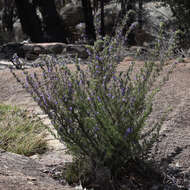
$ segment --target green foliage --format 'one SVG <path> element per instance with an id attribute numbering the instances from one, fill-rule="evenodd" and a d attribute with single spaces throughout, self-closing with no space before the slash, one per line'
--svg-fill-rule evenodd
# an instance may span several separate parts
<path id="1" fill-rule="evenodd" d="M 8 151 L 23 155 L 30 156 L 36 153 L 43 153 L 47 148 L 47 144 L 45 138 L 46 134 L 44 132 L 45 127 L 38 119 L 34 118 L 29 118 L 29 116 L 27 116 L 27 112 L 14 107 L 8 105 L 4 105 L 0 104 L 0 148 L 5 150 Z"/>
<path id="2" fill-rule="evenodd" d="M 164 64 L 163 60 L 159 63 L 149 62 L 145 62 L 137 73 L 135 63 L 132 62 L 125 71 L 117 72 L 117 67 L 120 61 L 120 53 L 122 49 L 123 39 L 118 31 L 115 38 L 106 37 L 97 41 L 93 47 L 89 47 L 89 64 L 85 65 L 81 64 L 76 60 L 74 72 L 63 59 L 61 66 L 57 60 L 53 58 L 44 60 L 46 61 L 45 66 L 41 66 L 42 70 L 42 75 L 32 74 L 25 72 L 26 77 L 26 81 L 21 81 L 12 70 L 12 72 L 17 79 L 28 92 L 32 95 L 34 99 L 49 117 L 58 133 L 60 140 L 66 144 L 68 151 L 76 160 L 80 160 L 80 171 L 84 170 L 84 177 L 86 173 L 94 173 L 95 179 L 104 179 L 103 184 L 108 183 L 108 189 L 117 189 L 117 187 L 112 187 L 113 183 L 119 180 L 123 174 L 130 173 L 133 169 L 142 175 L 146 170 L 143 162 L 147 159 L 150 150 L 159 137 L 159 133 L 163 118 L 158 122 L 150 124 L 147 120 L 152 112 L 152 102 L 155 95 L 159 89 L 159 85 L 153 89 L 153 86 L 163 68 Z M 67 178 L 76 180 L 77 178 L 82 179 L 78 172 L 78 169 L 71 167 L 68 173 Z"/>
<path id="3" fill-rule="evenodd" d="M 94 172 L 92 170 L 91 166 L 89 164 L 90 162 L 88 160 L 79 158 L 75 158 L 75 159 L 72 163 L 68 163 L 66 167 L 66 170 L 62 173 L 63 177 L 70 185 L 79 184 L 81 181 L 84 185 L 85 182 L 86 184 L 91 181 L 92 181 L 94 176 Z"/>

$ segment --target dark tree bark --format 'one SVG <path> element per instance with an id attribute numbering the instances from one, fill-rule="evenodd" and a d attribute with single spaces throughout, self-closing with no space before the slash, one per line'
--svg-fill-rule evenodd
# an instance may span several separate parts
<path id="1" fill-rule="evenodd" d="M 101 29 L 100 33 L 103 38 L 105 36 L 105 32 L 104 28 L 105 30 L 104 25 L 104 0 L 101 0 Z"/>
<path id="2" fill-rule="evenodd" d="M 139 8 L 138 6 L 139 10 L 138 11 L 138 19 L 139 25 L 139 29 L 142 29 L 143 23 L 142 19 L 143 5 L 143 0 L 139 0 L 138 4 Z"/>
<path id="3" fill-rule="evenodd" d="M 28 0 L 15 0 L 16 5 L 18 12 L 19 17 L 22 25 L 23 32 L 29 36 L 30 36 L 32 42 L 67 42 L 67 36 L 69 39 L 70 35 L 69 31 L 65 30 L 63 22 L 57 12 L 54 0 L 33 0 L 31 4 Z M 38 5 L 39 6 L 41 14 L 42 14 L 42 21 L 41 21 L 36 13 L 36 9 Z"/>
<path id="4" fill-rule="evenodd" d="M 97 12 L 98 8 L 98 0 L 93 0 L 93 8 L 94 14 Z"/>
<path id="5" fill-rule="evenodd" d="M 69 38 L 70 32 L 65 30 L 64 24 L 57 12 L 56 10 L 55 1 L 53 0 L 38 0 L 38 5 L 42 14 L 43 20 L 43 27 L 45 34 L 45 40 L 49 42 L 67 42 L 67 38 Z"/>
<path id="6" fill-rule="evenodd" d="M 20 19 L 22 27 L 23 32 L 29 36 L 30 36 L 32 42 L 43 42 L 43 33 L 42 31 L 40 19 L 38 17 L 36 13 L 36 11 L 32 4 L 27 0 L 15 0 L 16 7 L 18 12 L 18 15 Z"/>
<path id="7" fill-rule="evenodd" d="M 94 19 L 93 17 L 91 4 L 90 0 L 82 0 L 82 5 L 84 10 L 84 14 L 86 27 L 86 35 L 90 43 L 93 43 L 96 39 L 95 29 L 94 24 Z"/>
<path id="8" fill-rule="evenodd" d="M 126 14 L 126 4 L 127 4 L 126 0 L 121 0 L 121 17 L 123 18 Z"/>
<path id="9" fill-rule="evenodd" d="M 130 28 L 133 22 L 134 24 L 135 20 L 135 17 L 133 13 L 128 13 L 130 10 L 134 10 L 134 6 L 135 6 L 134 0 L 121 0 L 121 9 L 122 7 L 121 16 L 122 20 L 124 18 L 126 14 L 128 14 L 128 19 L 127 19 L 124 27 L 122 31 L 122 34 L 124 37 Z M 127 38 L 127 45 L 136 45 L 135 35 L 133 30 L 131 30 L 128 35 Z"/>
<path id="10" fill-rule="evenodd" d="M 2 14 L 2 23 L 3 31 L 10 32 L 14 31 L 13 30 L 13 25 L 14 9 L 14 1 L 10 0 L 4 0 L 4 6 Z"/>

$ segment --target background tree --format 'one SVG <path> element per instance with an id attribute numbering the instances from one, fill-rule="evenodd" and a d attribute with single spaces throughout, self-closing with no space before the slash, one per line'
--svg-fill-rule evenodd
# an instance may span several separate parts
<path id="1" fill-rule="evenodd" d="M 23 32 L 29 36 L 32 42 L 67 42 L 67 38 L 69 38 L 70 34 L 68 30 L 64 27 L 64 23 L 63 22 L 59 16 L 56 10 L 55 1 L 53 0 L 43 1 L 45 0 L 33 0 L 32 2 L 28 0 L 15 0 L 15 2 L 18 13 L 22 26 Z M 42 20 L 40 20 L 40 19 L 36 12 L 37 12 L 37 7 L 39 7 L 39 9 L 42 15 Z"/>
<path id="2" fill-rule="evenodd" d="M 126 14 L 128 15 L 128 19 L 127 19 L 122 31 L 122 35 L 125 36 L 127 31 L 128 31 L 131 25 L 136 21 L 135 8 L 135 0 L 120 0 L 121 6 L 121 15 L 120 13 L 121 20 L 125 19 Z M 136 45 L 135 35 L 133 30 L 131 30 L 128 35 L 127 38 L 127 44 L 130 45 Z"/>
<path id="3" fill-rule="evenodd" d="M 22 27 L 23 32 L 29 36 L 32 42 L 42 42 L 44 41 L 42 27 L 41 22 L 38 16 L 37 16 L 35 7 L 27 0 L 15 0 L 16 8 L 17 8 L 18 16 L 19 16 Z"/>
<path id="4" fill-rule="evenodd" d="M 143 11 L 143 0 L 138 0 L 138 19 L 139 25 L 139 29 L 142 29 L 143 25 L 142 15 Z"/>
<path id="5" fill-rule="evenodd" d="M 43 25 L 44 37 L 45 41 L 50 42 L 67 42 L 67 38 L 69 38 L 69 33 L 64 26 L 64 24 L 61 19 L 56 10 L 55 1 L 53 0 L 43 1 L 45 0 L 38 0 L 36 4 L 39 6 L 40 11 L 42 15 L 43 21 Z"/>
<path id="6" fill-rule="evenodd" d="M 101 2 L 100 6 L 101 4 L 101 24 L 100 33 L 103 38 L 105 36 L 104 23 L 104 0 L 99 1 Z"/>
<path id="7" fill-rule="evenodd" d="M 3 31 L 7 32 L 11 32 L 10 33 L 13 31 L 14 15 L 14 1 L 12 0 L 4 0 L 4 6 L 2 14 L 2 23 Z"/>
<path id="8" fill-rule="evenodd" d="M 94 23 L 94 19 L 92 11 L 91 1 L 87 0 L 82 0 L 82 4 L 84 12 L 85 21 L 86 27 L 85 26 L 85 31 L 87 38 L 90 42 L 91 43 L 93 43 L 96 39 L 95 28 Z"/>

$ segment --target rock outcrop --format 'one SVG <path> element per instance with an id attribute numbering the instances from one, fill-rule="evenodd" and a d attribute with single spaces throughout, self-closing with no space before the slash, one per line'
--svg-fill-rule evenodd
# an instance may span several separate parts
<path id="1" fill-rule="evenodd" d="M 84 59 L 88 57 L 88 54 L 86 50 L 85 45 L 70 44 L 58 43 L 7 43 L 2 46 L 0 50 L 0 55 L 1 59 L 11 59 L 12 57 L 15 53 L 20 57 L 25 58 L 28 60 L 34 60 L 38 58 L 40 54 L 51 54 L 55 55 L 60 54 L 66 54 L 72 56 L 77 56 Z"/>
<path id="2" fill-rule="evenodd" d="M 27 157 L 7 152 L 3 150 L 0 150 L 0 189 L 5 190 L 37 190 L 73 190 L 74 188 L 69 187 L 61 185 L 56 181 L 47 175 L 45 167 L 32 159 Z"/>

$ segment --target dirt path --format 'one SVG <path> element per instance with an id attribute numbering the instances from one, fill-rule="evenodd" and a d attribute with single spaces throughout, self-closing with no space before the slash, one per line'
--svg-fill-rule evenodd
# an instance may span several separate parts
<path id="1" fill-rule="evenodd" d="M 179 63 L 170 77 L 170 80 L 163 86 L 161 90 L 156 97 L 154 105 L 154 110 L 152 118 L 157 118 L 170 106 L 172 110 L 169 115 L 162 128 L 162 142 L 160 142 L 160 157 L 171 156 L 170 160 L 168 161 L 171 166 L 176 166 L 186 171 L 190 172 L 190 114 L 190 58 L 184 63 Z"/>
<path id="2" fill-rule="evenodd" d="M 170 77 L 169 81 L 162 87 L 160 91 L 157 95 L 154 104 L 154 110 L 150 119 L 154 120 L 158 118 L 165 112 L 168 107 L 173 108 L 164 124 L 162 129 L 161 140 L 159 147 L 158 152 L 156 156 L 158 160 L 163 160 L 163 167 L 169 166 L 174 172 L 173 176 L 176 183 L 181 184 L 190 189 L 190 59 L 185 59 L 185 63 L 178 63 L 176 67 Z M 30 110 L 34 110 L 40 113 L 40 109 L 27 93 L 20 87 L 12 75 L 10 74 L 9 70 L 2 70 L 0 73 L 0 103 L 3 103 L 21 106 L 26 108 Z M 119 65 L 119 70 L 125 70 L 130 61 L 125 61 Z M 139 62 L 137 66 L 143 64 Z M 61 157 L 59 161 L 63 158 L 61 153 Z M 51 158 L 51 155 L 52 154 L 47 155 Z M 56 159 L 55 157 L 52 158 Z"/>

